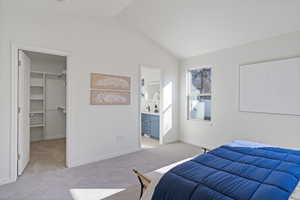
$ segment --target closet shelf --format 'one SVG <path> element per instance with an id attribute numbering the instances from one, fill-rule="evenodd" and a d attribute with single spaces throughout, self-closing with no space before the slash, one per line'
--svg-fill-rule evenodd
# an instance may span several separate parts
<path id="1" fill-rule="evenodd" d="M 64 106 L 58 106 L 57 109 L 58 110 L 64 113 L 65 114 L 66 114 L 66 110 Z"/>
<path id="2" fill-rule="evenodd" d="M 43 101 L 43 98 L 39 98 L 33 97 L 34 98 L 30 98 L 30 100 L 37 101 Z"/>
<path id="3" fill-rule="evenodd" d="M 31 111 L 30 114 L 41 114 L 45 113 L 41 110 L 39 111 Z"/>
<path id="4" fill-rule="evenodd" d="M 31 128 L 38 127 L 44 127 L 44 124 L 31 124 L 30 126 Z"/>
<path id="5" fill-rule="evenodd" d="M 32 74 L 37 74 L 44 75 L 42 74 L 48 75 L 59 76 L 63 73 L 55 73 L 47 72 L 35 71 L 31 71 Z"/>
<path id="6" fill-rule="evenodd" d="M 67 75 L 66 74 L 66 70 L 64 70 L 59 74 L 57 75 L 60 77 Z"/>
<path id="7" fill-rule="evenodd" d="M 44 74 L 44 72 L 35 71 L 31 71 L 32 74 Z"/>

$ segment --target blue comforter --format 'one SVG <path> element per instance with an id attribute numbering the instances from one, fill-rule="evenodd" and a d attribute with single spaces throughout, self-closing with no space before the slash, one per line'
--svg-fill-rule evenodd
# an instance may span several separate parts
<path id="1" fill-rule="evenodd" d="M 152 200 L 288 200 L 298 183 L 300 178 L 300 151 L 291 150 L 279 148 L 269 147 L 256 148 L 224 146 L 225 145 L 199 156 L 172 169 L 163 176 L 155 189 Z"/>

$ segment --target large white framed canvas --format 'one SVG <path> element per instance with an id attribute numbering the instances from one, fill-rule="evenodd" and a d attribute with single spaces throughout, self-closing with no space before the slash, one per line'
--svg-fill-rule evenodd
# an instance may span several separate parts
<path id="1" fill-rule="evenodd" d="M 90 104 L 93 105 L 128 105 L 130 104 L 131 96 L 131 91 L 130 93 L 131 85 L 131 78 L 129 77 L 104 74 L 96 73 L 91 73 L 91 81 L 90 100 Z"/>
<path id="2" fill-rule="evenodd" d="M 266 113 L 270 114 L 291 115 L 300 115 L 300 57 L 293 57 L 295 58 L 279 59 L 250 64 L 240 65 L 239 69 L 240 79 L 240 111 L 245 112 Z"/>

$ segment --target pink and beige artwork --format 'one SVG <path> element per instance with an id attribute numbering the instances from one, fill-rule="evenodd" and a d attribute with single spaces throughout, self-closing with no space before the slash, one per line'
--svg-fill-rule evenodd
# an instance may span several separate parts
<path id="1" fill-rule="evenodd" d="M 130 103 L 130 92 L 128 91 L 123 91 L 105 90 L 91 90 L 91 99 L 90 97 L 91 102 L 89 102 L 93 105 L 129 105 Z"/>
<path id="2" fill-rule="evenodd" d="M 102 89 L 121 90 L 130 90 L 131 81 L 130 77 L 120 76 L 111 75 L 96 73 L 91 73 L 91 88 L 94 89 Z"/>
<path id="3" fill-rule="evenodd" d="M 91 73 L 91 90 L 90 103 L 93 105 L 129 105 L 130 103 L 130 95 L 131 81 L 130 77 L 112 75 L 96 73 Z"/>

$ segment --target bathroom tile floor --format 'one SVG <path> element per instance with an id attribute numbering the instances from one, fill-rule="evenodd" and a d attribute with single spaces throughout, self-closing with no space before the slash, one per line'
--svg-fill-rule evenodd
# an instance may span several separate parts
<path id="1" fill-rule="evenodd" d="M 160 145 L 158 140 L 156 140 L 146 136 L 142 136 L 142 141 L 141 139 L 142 147 L 143 148 L 145 149 L 150 148 L 154 148 L 159 146 Z"/>

